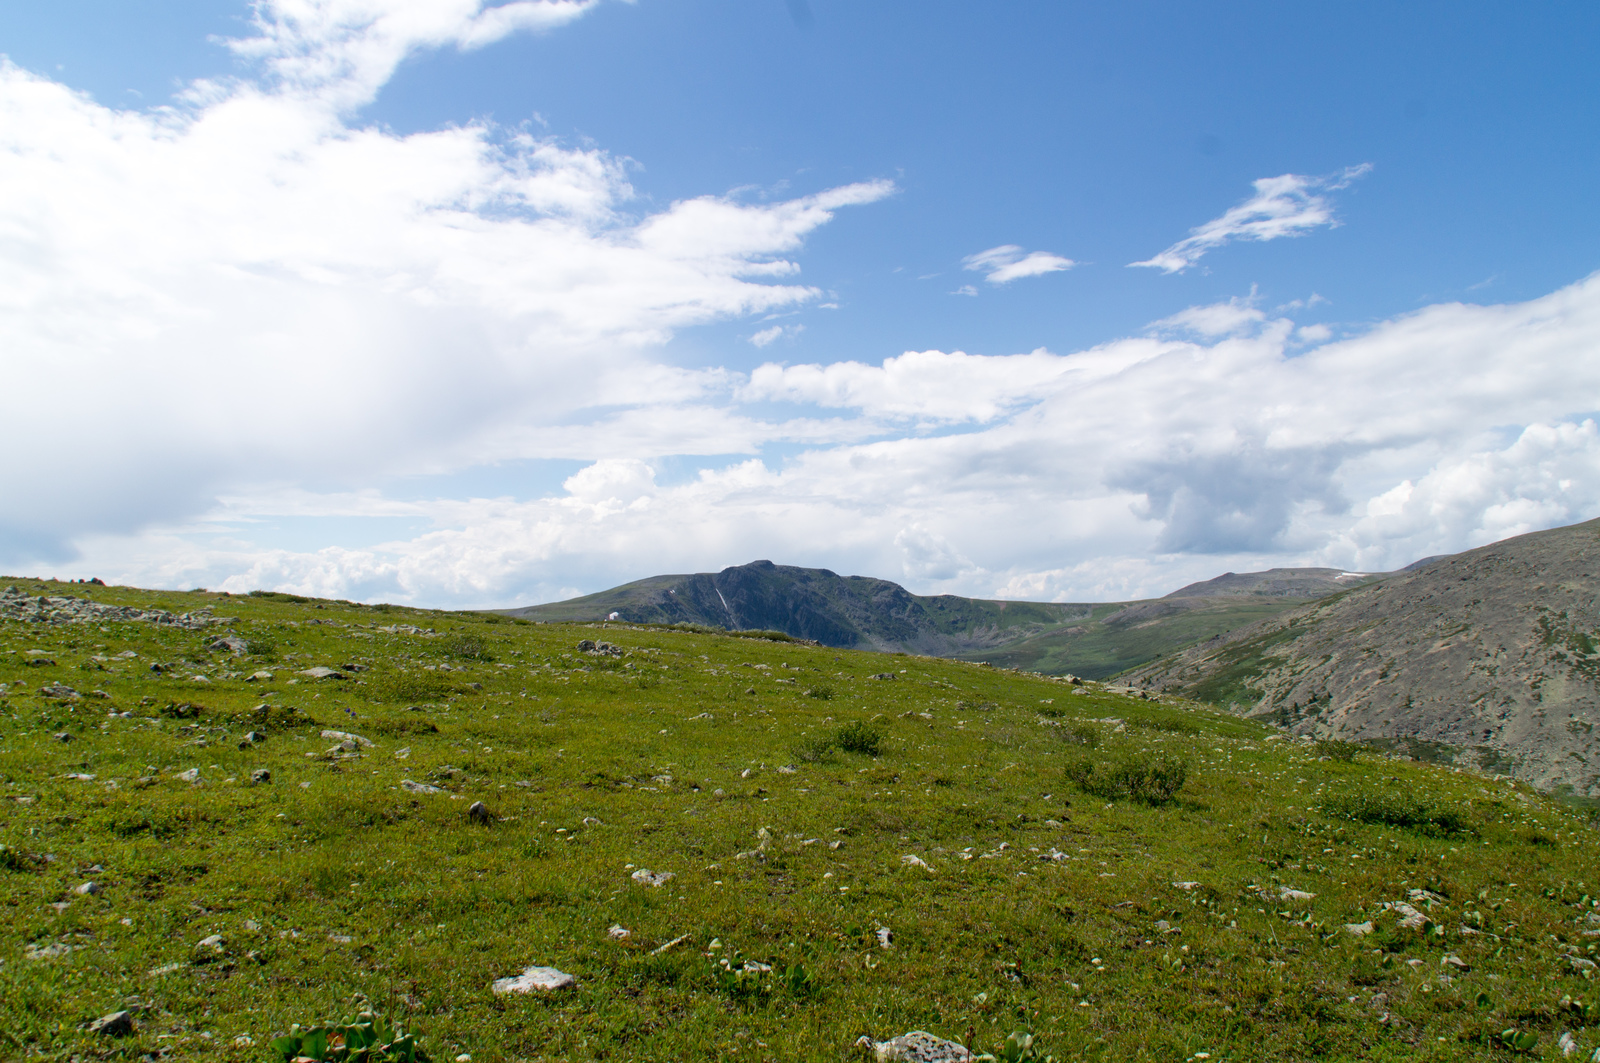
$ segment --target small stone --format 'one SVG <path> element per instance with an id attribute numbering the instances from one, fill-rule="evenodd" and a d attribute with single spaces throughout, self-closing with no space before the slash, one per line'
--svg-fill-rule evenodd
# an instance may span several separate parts
<path id="1" fill-rule="evenodd" d="M 199 768 L 192 768 L 177 774 L 176 778 L 182 781 L 188 782 L 192 784 L 200 782 L 201 776 Z"/>
<path id="2" fill-rule="evenodd" d="M 585 816 L 582 821 L 582 825 L 591 827 L 604 825 L 601 820 L 592 816 Z"/>
<path id="3" fill-rule="evenodd" d="M 263 768 L 253 769 L 250 775 L 250 779 L 251 783 L 257 785 L 266 784 L 270 784 L 271 780 L 271 773 L 269 769 Z"/>
<path id="4" fill-rule="evenodd" d="M 252 1037 L 248 1034 L 240 1034 L 233 1039 L 233 1045 L 237 1047 L 252 1047 L 255 1043 Z"/>
<path id="5" fill-rule="evenodd" d="M 225 951 L 224 940 L 220 934 L 214 934 L 201 939 L 197 944 L 197 949 L 205 949 L 219 954 Z"/>
<path id="6" fill-rule="evenodd" d="M 134 1025 L 132 1013 L 126 1010 L 122 1010 L 104 1015 L 90 1023 L 88 1028 L 89 1032 L 111 1037 L 122 1037 L 131 1034 L 134 1030 Z"/>
<path id="7" fill-rule="evenodd" d="M 255 672 L 246 679 L 247 682 L 269 681 L 273 679 L 273 673 L 269 671 L 261 670 Z"/>
<path id="8" fill-rule="evenodd" d="M 619 924 L 614 924 L 608 928 L 607 937 L 613 940 L 625 940 L 631 937 L 631 931 L 623 927 Z"/>
<path id="9" fill-rule="evenodd" d="M 879 946 L 886 949 L 892 947 L 892 931 L 886 927 L 880 927 L 876 929 L 875 933 Z"/>
<path id="10" fill-rule="evenodd" d="M 932 872 L 934 870 L 926 862 L 919 857 L 913 854 L 906 854 L 901 857 L 901 863 L 905 866 L 919 868 Z"/>
<path id="11" fill-rule="evenodd" d="M 72 741 L 74 737 L 68 732 L 53 733 L 53 738 L 58 741 L 64 743 Z"/>
<path id="12" fill-rule="evenodd" d="M 1185 891 L 1191 891 L 1198 887 L 1201 883 L 1193 881 L 1179 881 L 1171 883 L 1173 887 Z"/>
<path id="13" fill-rule="evenodd" d="M 865 1036 L 859 1038 L 856 1044 L 869 1050 L 877 1063 L 969 1063 L 973 1058 L 972 1053 L 960 1044 L 942 1039 L 918 1029 L 884 1042 L 875 1042 Z"/>
<path id="14" fill-rule="evenodd" d="M 1360 937 L 1365 936 L 1374 932 L 1375 926 L 1371 920 L 1357 924 L 1358 923 L 1345 924 L 1344 929 L 1349 933 L 1355 936 Z"/>
<path id="15" fill-rule="evenodd" d="M 92 881 L 87 881 L 73 888 L 73 892 L 81 896 L 94 895 L 102 892 L 103 888 L 98 882 Z"/>
<path id="16" fill-rule="evenodd" d="M 674 873 L 668 872 L 654 872 L 646 868 L 642 868 L 632 873 L 631 879 L 636 882 L 652 888 L 658 888 L 676 877 Z"/>
<path id="17" fill-rule="evenodd" d="M 1454 954 L 1447 954 L 1440 959 L 1441 966 L 1447 966 L 1464 973 L 1469 972 L 1472 968 L 1458 956 Z"/>
<path id="18" fill-rule="evenodd" d="M 498 995 L 517 993 L 524 994 L 536 991 L 550 992 L 573 986 L 576 982 L 574 977 L 553 967 L 534 966 L 525 969 L 520 976 L 500 978 L 494 981 L 491 986 L 492 991 Z"/>
<path id="19" fill-rule="evenodd" d="M 344 745 L 348 745 L 353 749 L 356 745 L 365 748 L 374 748 L 374 743 L 365 737 L 345 732 L 333 730 L 323 730 L 320 735 L 321 738 L 338 742 Z"/>
<path id="20" fill-rule="evenodd" d="M 297 675 L 315 679 L 345 679 L 345 673 L 340 670 L 323 666 L 318 666 L 296 672 Z"/>
<path id="21" fill-rule="evenodd" d="M 439 787 L 424 783 L 420 783 L 409 779 L 401 780 L 401 788 L 411 793 L 424 795 L 431 794 L 437 794 L 443 792 Z"/>
<path id="22" fill-rule="evenodd" d="M 1315 898 L 1316 894 L 1286 887 L 1280 888 L 1280 899 L 1298 901 L 1302 902 L 1309 901 Z"/>
<path id="23" fill-rule="evenodd" d="M 48 960 L 67 955 L 73 950 L 73 946 L 65 943 L 54 942 L 44 945 L 29 945 L 24 948 L 24 957 L 30 960 Z"/>

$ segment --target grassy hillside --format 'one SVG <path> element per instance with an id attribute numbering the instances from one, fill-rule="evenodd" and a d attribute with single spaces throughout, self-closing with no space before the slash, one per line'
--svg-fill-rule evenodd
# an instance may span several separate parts
<path id="1" fill-rule="evenodd" d="M 17 581 L 19 591 L 165 611 L 138 615 L 15 596 L 0 630 L 0 1041 L 14 1057 L 257 1060 L 292 1025 L 346 1016 L 358 992 L 418 1033 L 435 1060 L 842 1060 L 860 1058 L 852 1042 L 921 1028 L 989 1050 L 1018 1028 L 1057 1058 L 1109 1060 L 1483 1059 L 1531 1044 L 1531 1056 L 1560 1059 L 1557 1037 L 1572 1030 L 1585 1058 L 1594 1046 L 1597 847 L 1588 821 L 1517 784 L 1305 741 L 1172 698 L 1150 701 L 973 664 L 619 625 L 584 627 L 269 597 L 232 598 Z M 495 996 L 489 984 L 536 964 L 571 973 L 577 985 L 550 995 Z M 83 1026 L 118 1008 L 133 1011 L 134 1032 L 116 1041 Z M 580 652 L 581 639 L 614 642 L 615 652 Z M 655 887 L 634 879 L 643 871 L 674 876 Z"/>

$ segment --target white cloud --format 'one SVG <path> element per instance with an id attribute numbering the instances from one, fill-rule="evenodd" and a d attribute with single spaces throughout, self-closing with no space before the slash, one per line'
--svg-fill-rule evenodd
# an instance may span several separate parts
<path id="1" fill-rule="evenodd" d="M 979 294 L 978 290 L 972 285 L 963 285 L 948 294 L 973 297 Z"/>
<path id="2" fill-rule="evenodd" d="M 859 362 L 786 366 L 766 363 L 753 371 L 747 384 L 736 392 L 741 400 L 809 403 L 828 408 L 855 408 L 871 419 L 913 419 L 934 422 L 990 421 L 1015 406 L 1044 397 L 1067 369 L 1068 360 L 1041 349 L 1025 355 L 975 356 L 961 352 L 909 351 L 873 367 Z"/>
<path id="3" fill-rule="evenodd" d="M 1158 268 L 1167 273 L 1181 272 L 1193 265 L 1207 252 L 1234 240 L 1261 241 L 1304 235 L 1314 228 L 1336 226 L 1332 205 L 1325 193 L 1342 189 L 1371 170 L 1370 164 L 1361 164 L 1327 177 L 1314 177 L 1292 174 L 1255 180 L 1255 196 L 1221 216 L 1192 230 L 1189 236 L 1149 259 L 1129 264 L 1133 266 Z"/>
<path id="4" fill-rule="evenodd" d="M 1001 245 L 963 258 L 963 269 L 985 273 L 988 283 L 1002 285 L 1016 279 L 1070 269 L 1076 264 L 1073 260 L 1052 253 L 1040 251 L 1025 253 L 1022 247 L 1015 245 Z"/>
<path id="5" fill-rule="evenodd" d="M 53 403 L 20 403 L 0 425 L 0 496 L 54 498 L 55 503 L 0 512 L 0 557 L 67 557 L 73 540 L 99 533 L 122 534 L 205 510 L 216 495 L 277 483 L 369 484 L 386 475 L 437 471 L 531 455 L 518 447 L 589 407 L 662 400 L 642 383 L 661 383 L 681 397 L 716 383 L 654 363 L 652 350 L 684 326 L 806 304 L 822 293 L 794 282 L 793 252 L 840 207 L 876 201 L 893 191 L 887 182 L 866 182 L 756 206 L 708 195 L 639 214 L 624 159 L 481 122 L 404 136 L 349 121 L 407 55 L 425 47 L 476 47 L 518 29 L 559 26 L 591 5 L 554 0 L 485 7 L 480 0 L 270 0 L 257 6 L 257 36 L 231 44 L 254 65 L 255 76 L 193 85 L 173 107 L 119 111 L 8 63 L 0 67 L 0 273 L 0 351 L 12 395 L 72 395 L 80 429 L 65 432 Z"/>
<path id="6" fill-rule="evenodd" d="M 794 324 L 785 326 L 777 325 L 761 330 L 749 337 L 749 342 L 758 348 L 764 348 L 777 340 L 786 336 L 792 339 L 796 337 L 805 330 L 805 326 L 800 324 Z"/>

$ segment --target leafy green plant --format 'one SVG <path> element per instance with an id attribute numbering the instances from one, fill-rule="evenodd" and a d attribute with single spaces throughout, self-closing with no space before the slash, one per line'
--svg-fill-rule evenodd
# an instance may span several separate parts
<path id="1" fill-rule="evenodd" d="M 1187 762 L 1180 757 L 1168 755 L 1127 754 L 1111 762 L 1098 761 L 1087 756 L 1071 763 L 1066 768 L 1067 777 L 1087 793 L 1109 800 L 1128 798 L 1150 805 L 1161 805 L 1171 801 L 1187 781 Z"/>
<path id="2" fill-rule="evenodd" d="M 834 696 L 834 691 L 831 686 L 818 684 L 804 691 L 805 696 L 821 700 L 831 700 Z"/>
<path id="3" fill-rule="evenodd" d="M 331 1023 L 305 1028 L 293 1026 L 289 1035 L 275 1039 L 270 1045 L 278 1063 L 418 1063 L 431 1063 L 431 1059 L 413 1035 L 392 1024 L 363 1000 L 359 1000 L 360 1011 L 346 1023 Z"/>
<path id="4" fill-rule="evenodd" d="M 975 1063 L 1055 1063 L 1056 1058 L 1052 1055 L 1044 1055 L 1037 1046 L 1035 1035 L 1029 1032 L 1019 1030 L 1011 1033 L 993 1054 L 986 1053 L 975 1057 Z"/>
<path id="5" fill-rule="evenodd" d="M 26 863 L 22 854 L 15 849 L 0 843 L 0 869 L 15 871 L 25 869 Z"/>
<path id="6" fill-rule="evenodd" d="M 885 736 L 880 730 L 869 723 L 856 721 L 840 727 L 835 734 L 834 741 L 842 751 L 875 757 L 881 754 Z"/>
<path id="7" fill-rule="evenodd" d="M 1519 1030 L 1515 1028 L 1508 1028 L 1500 1033 L 1497 1039 L 1502 1046 L 1512 1051 L 1524 1053 L 1533 1051 L 1539 1041 L 1539 1035 L 1531 1031 Z"/>

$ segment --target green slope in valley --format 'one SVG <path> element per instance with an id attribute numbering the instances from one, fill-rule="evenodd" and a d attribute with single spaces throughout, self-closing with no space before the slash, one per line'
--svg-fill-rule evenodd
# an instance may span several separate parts
<path id="1" fill-rule="evenodd" d="M 1311 741 L 1170 696 L 1145 697 L 963 662 L 623 624 L 543 623 L 268 595 L 245 598 L 23 581 L 0 601 L 0 1034 L 5 1058 L 261 1060 L 290 1027 L 346 1017 L 359 993 L 416 1033 L 434 1061 L 850 1060 L 862 1035 L 881 1041 L 917 1028 L 993 1052 L 1013 1029 L 1033 1032 L 1041 1059 L 1258 1061 L 1561 1058 L 1564 1032 L 1577 1060 L 1593 1052 L 1597 839 L 1588 818 L 1508 781 Z M 537 965 L 566 971 L 576 983 L 555 993 L 496 995 L 491 984 Z M 89 1030 L 96 1017 L 126 1011 L 124 1037 Z"/>

